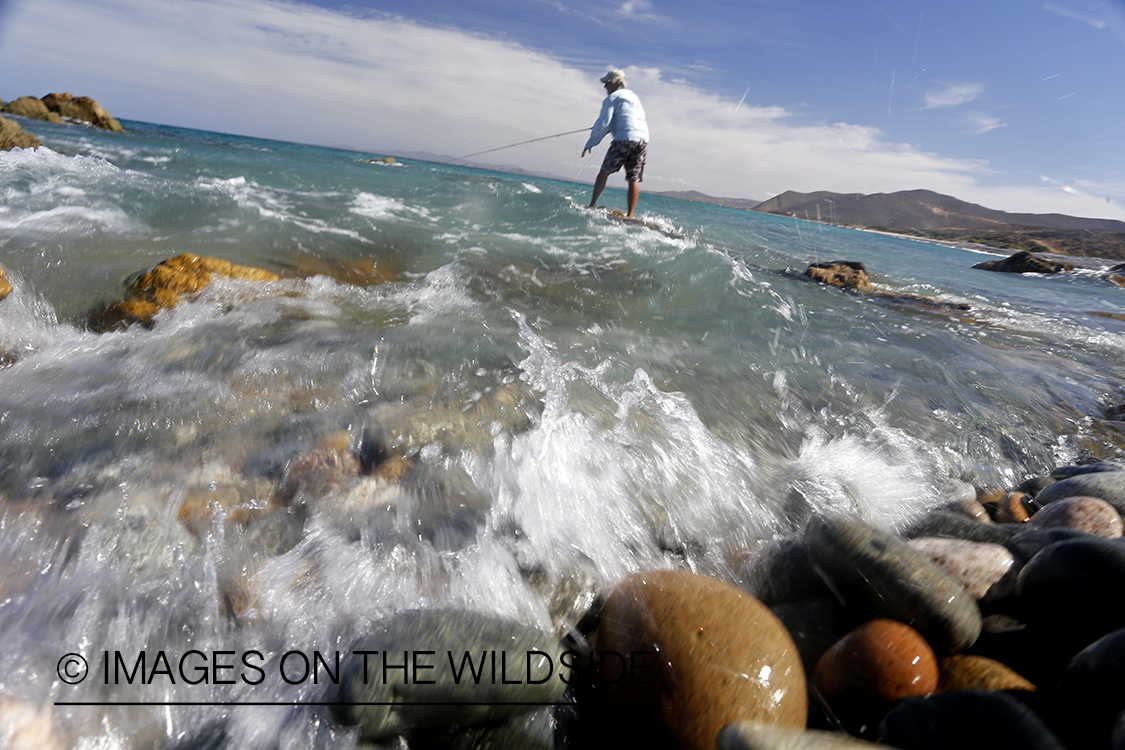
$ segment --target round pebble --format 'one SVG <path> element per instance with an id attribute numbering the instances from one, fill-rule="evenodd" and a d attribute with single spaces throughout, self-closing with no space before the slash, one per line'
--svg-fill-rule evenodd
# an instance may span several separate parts
<path id="1" fill-rule="evenodd" d="M 1008 492 L 997 502 L 995 522 L 1000 523 L 1025 523 L 1030 520 L 1031 514 L 1028 509 L 1029 496 L 1023 492 Z"/>
<path id="2" fill-rule="evenodd" d="M 1091 497 L 1075 496 L 1052 502 L 1037 513 L 1031 520 L 1031 525 L 1038 528 L 1070 528 L 1107 538 L 1120 538 L 1125 532 L 1121 516 L 1115 508 L 1101 498 Z"/>
<path id="3" fill-rule="evenodd" d="M 1113 470 L 1079 474 L 1056 482 L 1043 489 L 1036 497 L 1037 502 L 1044 506 L 1061 499 L 1074 496 L 1089 496 L 1101 498 L 1117 509 L 1119 513 L 1125 512 L 1125 471 Z"/>
<path id="4" fill-rule="evenodd" d="M 1026 705 L 1004 693 L 976 691 L 959 691 L 906 700 L 887 714 L 880 728 L 881 741 L 887 745 L 904 750 L 999 750 L 1066 750 L 1059 740 Z"/>
<path id="5" fill-rule="evenodd" d="M 977 600 L 982 599 L 988 591 L 1008 573 L 1014 564 L 1014 557 L 1008 549 L 998 544 L 981 543 L 955 539 L 925 537 L 909 541 L 909 545 L 939 566 L 943 571 L 960 584 Z"/>
<path id="6" fill-rule="evenodd" d="M 999 661 L 978 655 L 958 655 L 946 656 L 939 664 L 938 691 L 945 692 L 964 690 L 1005 691 L 1036 691 L 1036 685 Z"/>
<path id="7" fill-rule="evenodd" d="M 893 620 L 877 619 L 859 626 L 844 636 L 825 652 L 816 665 L 812 682 L 830 706 L 846 698 L 867 699 L 889 703 L 909 697 L 929 694 L 938 687 L 938 666 L 934 653 L 924 638 L 913 628 Z"/>
<path id="8" fill-rule="evenodd" d="M 746 719 L 801 728 L 807 721 L 807 690 L 804 672 L 795 644 L 778 619 L 760 601 L 728 583 L 682 571 L 652 571 L 632 575 L 616 587 L 607 599 L 597 634 L 597 651 L 623 655 L 624 674 L 614 682 L 603 678 L 603 692 L 610 701 L 623 705 L 642 706 L 669 728 L 683 748 L 713 750 L 719 731 L 729 722 Z"/>
<path id="9" fill-rule="evenodd" d="M 1070 747 L 1105 747 L 1109 742 L 1118 715 L 1125 710 L 1125 630 L 1118 630 L 1100 639 L 1083 650 L 1072 659 L 1062 676 L 1058 688 L 1059 714 L 1064 724 L 1059 734 Z"/>

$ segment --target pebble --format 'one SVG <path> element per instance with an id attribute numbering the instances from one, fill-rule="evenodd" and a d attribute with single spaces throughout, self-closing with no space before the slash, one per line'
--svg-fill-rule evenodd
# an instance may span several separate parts
<path id="1" fill-rule="evenodd" d="M 938 687 L 938 663 L 932 650 L 924 638 L 913 628 L 894 620 L 878 619 L 863 624 L 849 632 L 826 651 L 817 664 L 813 674 L 812 683 L 826 701 L 835 708 L 842 701 L 849 700 L 891 703 L 905 698 L 929 694 Z"/>
<path id="2" fill-rule="evenodd" d="M 1051 503 L 1038 512 L 1031 520 L 1031 525 L 1038 528 L 1073 528 L 1106 538 L 1117 538 L 1122 536 L 1125 531 L 1120 513 L 1106 501 L 1095 497 L 1072 496 Z"/>
<path id="3" fill-rule="evenodd" d="M 1058 528 L 1043 528 L 1031 527 L 1012 537 L 1005 545 L 1015 556 L 1017 565 L 1021 567 L 1043 549 L 1059 542 L 1087 538 L 1092 536 L 1086 532 L 1076 529 Z"/>
<path id="4" fill-rule="evenodd" d="M 1032 518 L 1028 508 L 1029 496 L 1023 492 L 1016 491 L 1005 494 L 997 503 L 995 521 L 999 523 L 1026 523 Z"/>
<path id="5" fill-rule="evenodd" d="M 906 700 L 887 714 L 880 728 L 880 736 L 883 743 L 902 750 L 933 750 L 953 748 L 963 750 L 1066 750 L 1058 739 L 1026 705 L 1005 693 L 977 691 L 957 691 Z"/>
<path id="6" fill-rule="evenodd" d="M 1093 643 L 1074 657 L 1067 667 L 1059 683 L 1058 698 L 1060 706 L 1059 715 L 1064 721 L 1059 735 L 1071 747 L 1105 747 L 1109 742 L 1117 718 L 1125 709 L 1125 630 L 1117 630 Z"/>
<path id="7" fill-rule="evenodd" d="M 1037 690 L 1036 685 L 1001 662 L 983 656 L 955 654 L 946 657 L 939 662 L 938 691 L 943 692 L 971 690 L 996 691 L 1024 691 L 1033 692 Z"/>
<path id="8" fill-rule="evenodd" d="M 745 588 L 766 605 L 772 607 L 781 603 L 823 596 L 831 594 L 830 590 L 813 563 L 803 536 L 791 536 L 771 541 L 752 551 L 749 561 L 738 566 L 740 578 Z"/>
<path id="9" fill-rule="evenodd" d="M 1098 473 L 1110 471 L 1120 471 L 1125 470 L 1125 465 L 1112 462 L 1097 462 L 1097 463 L 1082 465 L 1073 465 L 1058 467 L 1051 472 L 1051 478 L 1056 481 L 1084 474 Z"/>
<path id="10" fill-rule="evenodd" d="M 1117 509 L 1118 513 L 1125 513 L 1125 471 L 1111 470 L 1079 474 L 1056 482 L 1043 489 L 1036 497 L 1036 501 L 1043 506 L 1064 498 L 1075 496 L 1089 496 L 1101 498 Z"/>
<path id="11" fill-rule="evenodd" d="M 597 633 L 597 651 L 628 655 L 634 652 L 657 652 L 653 655 L 625 658 L 626 678 L 611 682 L 603 675 L 603 694 L 613 703 L 640 705 L 652 712 L 686 749 L 711 750 L 721 729 L 733 720 L 748 719 L 801 728 L 807 721 L 807 698 L 805 677 L 795 644 L 778 619 L 759 600 L 728 583 L 682 571 L 648 571 L 631 576 L 617 586 L 608 597 Z"/>
<path id="12" fill-rule="evenodd" d="M 715 750 L 860 750 L 867 748 L 874 750 L 882 746 L 841 733 L 809 729 L 807 730 L 793 729 L 749 721 L 738 721 L 728 725 L 720 732 Z"/>
<path id="13" fill-rule="evenodd" d="M 977 522 L 961 514 L 938 511 L 927 514 L 909 525 L 903 533 L 906 538 L 933 537 L 955 538 L 978 542 L 1002 544 L 1023 528 L 1019 525 L 994 523 L 990 524 Z"/>
<path id="14" fill-rule="evenodd" d="M 939 566 L 943 571 L 960 584 L 976 599 L 980 601 L 1014 566 L 1014 557 L 1008 549 L 1000 545 L 974 542 L 964 540 L 925 537 L 911 540 L 909 545 Z"/>
<path id="15" fill-rule="evenodd" d="M 1049 646 L 1060 649 L 1060 655 L 1069 650 L 1068 658 L 1100 637 L 1125 626 L 1125 598 L 1121 595 L 1125 588 L 1125 542 L 1090 536 L 1084 538 L 1061 542 L 1044 548 L 1024 566 L 1017 580 L 1017 602 L 1026 621 L 1052 637 Z"/>
<path id="16" fill-rule="evenodd" d="M 780 604 L 771 608 L 794 639 L 807 674 L 811 674 L 821 656 L 856 623 L 836 597 L 824 596 Z"/>
<path id="17" fill-rule="evenodd" d="M 401 613 L 376 624 L 352 651 L 349 671 L 343 676 L 338 698 L 338 716 L 345 724 L 358 725 L 361 738 L 378 741 L 422 731 L 442 731 L 455 726 L 471 726 L 503 722 L 536 707 L 528 704 L 550 704 L 558 700 L 565 688 L 562 651 L 553 637 L 517 622 L 487 614 L 456 610 L 420 610 Z M 480 679 L 470 678 L 465 654 L 472 655 L 481 671 Z M 366 685 L 362 657 L 357 652 L 365 650 L 380 653 L 368 657 Z M 417 662 L 423 666 L 408 674 L 398 665 Z M 389 655 L 385 679 L 383 654 Z"/>
<path id="18" fill-rule="evenodd" d="M 964 588 L 902 539 L 891 533 L 844 516 L 813 518 L 806 528 L 805 537 L 813 558 L 845 601 L 854 602 L 877 616 L 901 621 L 912 626 L 923 635 L 935 650 L 943 653 L 963 649 L 975 642 L 981 631 L 981 614 L 975 600 Z"/>
<path id="19" fill-rule="evenodd" d="M 980 523 L 992 523 L 992 519 L 985 507 L 973 497 L 949 501 L 933 509 L 936 511 L 954 513 L 962 515 Z"/>

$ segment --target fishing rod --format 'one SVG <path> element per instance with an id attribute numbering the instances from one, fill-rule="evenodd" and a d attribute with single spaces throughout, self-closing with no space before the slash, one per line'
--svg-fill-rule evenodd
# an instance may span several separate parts
<path id="1" fill-rule="evenodd" d="M 450 163 L 467 159 L 472 157 L 527 144 L 582 132 L 589 132 L 589 127 L 533 139 L 503 146 L 471 154 L 453 159 L 445 163 Z"/>

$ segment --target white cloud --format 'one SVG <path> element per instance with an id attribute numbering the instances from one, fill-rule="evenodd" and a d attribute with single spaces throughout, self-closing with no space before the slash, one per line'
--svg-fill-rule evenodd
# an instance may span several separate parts
<path id="1" fill-rule="evenodd" d="M 996 129 L 1005 127 L 1009 124 L 999 119 L 999 118 L 981 113 L 967 113 L 965 119 L 973 133 L 980 134 L 986 133 Z"/>
<path id="2" fill-rule="evenodd" d="M 379 154 L 424 151 L 459 156 L 591 125 L 604 95 L 596 79 L 606 66 L 586 71 L 511 42 L 391 17 L 358 17 L 301 4 L 262 0 L 37 0 L 18 6 L 0 49 L 0 69 L 6 71 L 4 98 L 63 89 L 94 97 L 117 117 L 334 146 L 345 145 Z M 1040 185 L 1017 192 L 982 187 L 981 179 L 995 179 L 985 162 L 944 156 L 890 140 L 875 127 L 803 122 L 783 108 L 743 104 L 669 78 L 656 69 L 630 68 L 630 85 L 644 100 L 652 136 L 645 186 L 646 190 L 697 189 L 713 195 L 763 199 L 784 191 L 888 192 L 922 187 L 1005 210 L 1038 210 L 1054 199 L 1054 210 L 1066 212 L 1057 190 Z M 583 135 L 574 135 L 489 154 L 489 161 L 586 181 L 594 176 L 602 150 L 582 161 Z M 960 84 L 965 101 L 979 84 Z M 1109 215 L 1125 217 L 1114 204 Z"/>
<path id="3" fill-rule="evenodd" d="M 929 92 L 925 95 L 925 109 L 952 107 L 971 102 L 982 94 L 985 87 L 980 83 L 948 83 L 940 90 Z"/>

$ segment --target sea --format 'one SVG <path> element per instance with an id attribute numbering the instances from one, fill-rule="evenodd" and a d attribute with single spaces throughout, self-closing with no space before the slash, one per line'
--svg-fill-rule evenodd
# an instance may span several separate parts
<path id="1" fill-rule="evenodd" d="M 121 135 L 75 125 L 20 121 L 46 145 L 0 154 L 0 260 L 14 289 L 0 307 L 0 727 L 46 748 L 353 748 L 358 734 L 331 717 L 333 658 L 384 617 L 415 608 L 461 608 L 510 618 L 549 632 L 559 628 L 559 592 L 604 590 L 636 570 L 679 568 L 736 581 L 762 544 L 797 533 L 812 513 L 845 511 L 892 530 L 971 487 L 1009 487 L 1065 464 L 1125 459 L 1125 423 L 1108 418 L 1125 400 L 1125 291 L 1091 268 L 1059 276 L 996 274 L 971 267 L 1006 252 L 941 244 L 642 194 L 635 225 L 587 209 L 590 184 L 493 171 L 357 152 L 126 121 Z M 123 298 L 130 280 L 163 260 L 186 253 L 272 270 L 278 282 L 219 280 L 143 325 L 97 333 L 88 323 L 91 310 Z M 284 492 L 296 466 L 335 452 L 390 461 L 397 471 L 325 479 L 325 488 Z M 806 279 L 809 264 L 838 260 L 863 263 L 876 284 L 899 298 L 859 296 Z M 612 179 L 601 204 L 624 209 L 625 194 Z"/>

